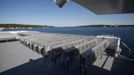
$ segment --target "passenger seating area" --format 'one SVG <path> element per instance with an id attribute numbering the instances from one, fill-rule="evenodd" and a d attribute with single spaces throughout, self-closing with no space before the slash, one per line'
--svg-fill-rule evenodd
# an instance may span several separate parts
<path id="1" fill-rule="evenodd" d="M 92 36 L 74 35 L 68 34 L 50 33 L 46 33 L 33 31 L 29 31 L 27 32 L 20 32 L 15 35 L 16 34 L 6 33 L 0 33 L 0 41 L 8 40 L 19 39 L 20 43 L 21 43 L 29 48 L 35 52 L 51 59 L 51 61 L 55 63 L 59 60 L 63 62 L 63 64 L 67 70 L 68 68 L 70 63 L 71 63 L 78 59 L 80 62 L 81 69 L 85 69 L 86 67 L 86 65 L 91 64 L 97 60 L 95 59 L 101 59 L 101 57 L 106 49 L 111 48 L 116 48 L 116 44 L 113 43 L 116 43 L 117 39 L 111 38 L 100 37 Z"/>

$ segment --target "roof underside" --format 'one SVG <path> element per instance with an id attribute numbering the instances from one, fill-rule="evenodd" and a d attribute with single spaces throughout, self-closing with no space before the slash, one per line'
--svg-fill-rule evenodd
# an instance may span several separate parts
<path id="1" fill-rule="evenodd" d="M 97 14 L 101 14 L 99 15 L 104 14 L 112 14 L 127 13 L 134 13 L 134 0 L 71 0 L 78 4 L 84 7 L 93 12 Z M 66 0 L 62 0 L 64 1 Z"/>

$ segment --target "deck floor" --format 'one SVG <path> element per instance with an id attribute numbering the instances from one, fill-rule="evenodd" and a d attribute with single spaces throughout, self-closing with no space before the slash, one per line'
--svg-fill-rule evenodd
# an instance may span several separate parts
<path id="1" fill-rule="evenodd" d="M 14 41 L 16 42 L 12 42 L 0 43 L 0 72 L 4 71 L 11 68 L 18 66 L 22 64 L 24 64 L 30 61 L 28 60 L 30 59 L 37 59 L 42 57 L 43 56 L 36 54 L 38 53 L 34 52 L 28 48 L 21 44 L 20 43 L 19 41 Z"/>
<path id="2" fill-rule="evenodd" d="M 17 42 L 12 42 L 0 43 L 0 75 L 79 75 L 80 67 L 78 61 L 73 62 L 75 63 L 70 64 L 69 69 L 68 71 L 65 70 L 62 65 L 62 62 L 60 61 L 55 64 L 49 61 L 48 61 L 40 55 L 21 44 L 20 45 L 19 41 L 15 41 Z M 111 75 L 134 75 L 134 62 L 132 62 L 124 60 L 117 58 L 115 58 L 111 56 L 104 55 L 103 54 L 102 59 L 98 59 L 93 65 L 89 67 L 87 74 L 87 75 L 91 74 L 92 75 Z"/>

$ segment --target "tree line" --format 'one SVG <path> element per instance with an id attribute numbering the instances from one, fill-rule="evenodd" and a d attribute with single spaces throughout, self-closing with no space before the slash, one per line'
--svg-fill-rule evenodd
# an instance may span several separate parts
<path id="1" fill-rule="evenodd" d="M 30 28 L 28 27 L 35 28 L 39 28 L 48 27 L 52 27 L 54 26 L 41 25 L 34 25 L 22 24 L 0 24 L 0 27 L 9 28 Z"/>

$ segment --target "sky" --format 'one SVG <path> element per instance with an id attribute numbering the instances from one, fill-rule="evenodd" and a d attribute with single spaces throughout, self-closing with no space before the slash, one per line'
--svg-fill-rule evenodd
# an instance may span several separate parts
<path id="1" fill-rule="evenodd" d="M 59 8 L 55 5 L 53 0 L 0 0 L 0 23 L 8 23 L 23 24 L 27 24 L 44 25 L 48 25 L 61 27 L 66 26 L 74 26 L 87 25 L 104 24 L 116 25 L 119 24 L 134 24 L 134 14 L 122 14 L 104 15 L 97 15 L 83 7 L 71 1 L 66 4 L 65 5 L 63 8 Z"/>

